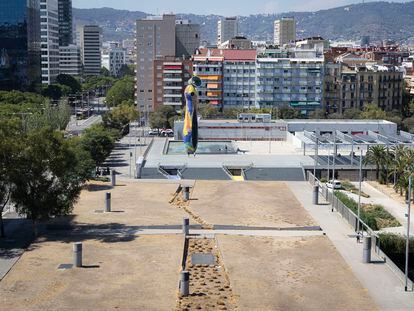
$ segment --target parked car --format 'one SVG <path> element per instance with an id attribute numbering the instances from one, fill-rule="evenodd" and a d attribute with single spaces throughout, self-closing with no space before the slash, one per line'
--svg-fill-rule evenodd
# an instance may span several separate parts
<path id="1" fill-rule="evenodd" d="M 340 181 L 338 180 L 331 180 L 327 182 L 326 185 L 328 188 L 337 190 L 342 189 L 342 186 Z"/>
<path id="2" fill-rule="evenodd" d="M 148 135 L 151 136 L 158 136 L 160 135 L 160 131 L 157 129 L 151 129 L 150 131 L 149 129 Z"/>
<path id="3" fill-rule="evenodd" d="M 169 137 L 173 137 L 174 135 L 174 133 L 172 129 L 163 129 L 160 134 L 162 135 L 160 136 Z"/>

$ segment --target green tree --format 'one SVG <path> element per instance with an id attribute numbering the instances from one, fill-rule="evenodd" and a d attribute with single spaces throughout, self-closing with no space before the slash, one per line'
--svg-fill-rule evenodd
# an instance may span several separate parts
<path id="1" fill-rule="evenodd" d="M 361 111 L 359 109 L 355 108 L 349 108 L 344 111 L 343 116 L 344 119 L 360 119 L 361 117 Z"/>
<path id="2" fill-rule="evenodd" d="M 310 113 L 309 116 L 310 119 L 326 119 L 326 114 L 325 110 L 321 109 L 316 109 Z"/>
<path id="3" fill-rule="evenodd" d="M 58 100 L 63 96 L 68 96 L 71 92 L 71 88 L 65 85 L 55 84 L 49 84 L 51 85 L 44 86 L 42 90 L 42 95 L 46 97 L 50 98 L 54 100 Z"/>
<path id="4" fill-rule="evenodd" d="M 156 128 L 172 128 L 173 126 L 172 122 L 170 121 L 174 119 L 174 117 L 178 115 L 174 108 L 170 106 L 166 106 L 162 105 L 163 106 L 158 106 L 155 110 L 155 111 L 150 114 L 150 123 L 151 127 Z"/>
<path id="5" fill-rule="evenodd" d="M 135 99 L 134 98 L 135 86 L 134 80 L 133 78 L 128 76 L 116 82 L 109 90 L 107 94 L 106 101 L 107 105 L 110 106 L 116 106 L 121 104 L 122 102 Z"/>
<path id="6" fill-rule="evenodd" d="M 385 111 L 382 110 L 378 107 L 373 104 L 369 104 L 365 106 L 361 114 L 361 118 L 364 119 L 378 120 L 382 120 L 386 119 L 387 115 Z"/>
<path id="7" fill-rule="evenodd" d="M 132 65 L 127 65 L 125 64 L 121 66 L 120 71 L 120 75 L 121 77 L 130 76 L 134 76 L 134 66 Z"/>
<path id="8" fill-rule="evenodd" d="M 214 106 L 209 104 L 205 104 L 203 105 L 199 105 L 198 108 L 198 113 L 202 118 L 207 119 L 213 119 L 219 115 L 219 111 L 218 111 L 217 107 Z"/>
<path id="9" fill-rule="evenodd" d="M 404 129 L 410 132 L 410 133 L 414 133 L 414 117 L 411 117 L 404 119 L 402 123 L 403 123 L 403 125 Z"/>
<path id="10" fill-rule="evenodd" d="M 385 147 L 381 145 L 370 146 L 369 148 L 364 159 L 364 164 L 375 164 L 376 168 L 376 179 L 379 180 L 380 169 L 384 169 L 383 168 L 386 163 L 388 156 L 386 147 Z"/>
<path id="11" fill-rule="evenodd" d="M 12 119 L 0 119 L 0 238 L 5 236 L 2 214 L 7 204 L 9 203 L 11 194 L 13 189 L 12 177 L 16 169 L 16 159 L 19 153 L 21 139 L 20 138 L 22 134 L 21 132 L 20 121 L 17 117 Z"/>
<path id="12" fill-rule="evenodd" d="M 118 130 L 125 135 L 125 130 L 129 123 L 138 119 L 139 113 L 135 108 L 132 102 L 124 101 L 122 104 L 114 108 L 103 116 L 103 123 L 105 127 L 109 128 L 113 128 Z"/>
<path id="13" fill-rule="evenodd" d="M 58 84 L 63 85 L 64 85 L 70 88 L 70 92 L 74 94 L 81 91 L 81 85 L 78 80 L 73 77 L 73 76 L 65 74 L 61 74 L 57 76 L 56 81 Z"/>
<path id="14" fill-rule="evenodd" d="M 51 217 L 66 215 L 71 212 L 75 203 L 86 180 L 91 176 L 91 172 L 85 169 L 85 153 L 79 148 L 74 146 L 70 140 L 65 140 L 62 133 L 54 131 L 49 128 L 44 128 L 29 133 L 23 140 L 23 147 L 18 157 L 17 162 L 18 170 L 12 177 L 12 182 L 14 186 L 11 196 L 19 214 L 24 214 L 33 221 L 35 235 L 36 233 L 36 221 L 43 219 L 47 219 Z"/>
<path id="15" fill-rule="evenodd" d="M 95 164 L 95 166 L 100 166 L 106 159 L 110 154 L 114 148 L 115 144 L 116 138 L 119 132 L 107 129 L 102 125 L 98 124 L 93 126 L 86 130 L 84 132 L 81 138 L 81 144 L 83 149 L 89 153 Z"/>
<path id="16" fill-rule="evenodd" d="M 300 111 L 296 109 L 289 106 L 281 106 L 283 107 L 278 107 L 273 109 L 272 112 L 272 116 L 277 119 L 297 119 L 302 117 Z"/>

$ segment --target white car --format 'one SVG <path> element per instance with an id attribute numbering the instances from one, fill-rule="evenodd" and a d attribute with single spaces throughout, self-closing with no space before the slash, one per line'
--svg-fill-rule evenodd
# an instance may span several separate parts
<path id="1" fill-rule="evenodd" d="M 326 185 L 328 188 L 337 190 L 342 189 L 342 186 L 340 181 L 338 180 L 331 180 L 327 182 Z"/>

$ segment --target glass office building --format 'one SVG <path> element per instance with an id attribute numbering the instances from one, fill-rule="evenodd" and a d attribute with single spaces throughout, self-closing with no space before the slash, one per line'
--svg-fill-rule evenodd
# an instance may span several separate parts
<path id="1" fill-rule="evenodd" d="M 0 0 L 0 90 L 20 89 L 24 91 L 29 90 L 34 90 L 41 84 L 41 57 L 40 22 L 40 7 L 39 0 Z"/>

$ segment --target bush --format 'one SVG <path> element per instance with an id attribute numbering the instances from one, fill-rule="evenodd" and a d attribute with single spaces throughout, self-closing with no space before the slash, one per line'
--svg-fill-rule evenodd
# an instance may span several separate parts
<path id="1" fill-rule="evenodd" d="M 397 234 L 386 233 L 379 234 L 380 244 L 380 248 L 404 273 L 405 269 L 405 261 L 406 241 L 405 237 Z M 414 261 L 410 259 L 409 264 L 409 277 L 412 281 L 414 278 Z M 412 259 L 414 255 L 414 240 L 412 237 L 409 242 L 409 255 Z"/>
<path id="2" fill-rule="evenodd" d="M 361 204 L 360 216 L 362 221 L 369 226 L 372 230 L 377 231 L 383 228 L 390 227 L 397 227 L 401 225 L 389 212 L 385 210 L 383 206 L 379 205 L 373 205 Z M 354 200 L 342 192 L 336 190 L 334 193 L 339 200 L 356 214 L 358 213 L 358 203 Z"/>

